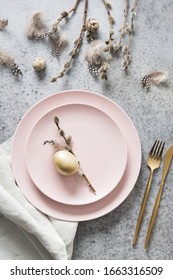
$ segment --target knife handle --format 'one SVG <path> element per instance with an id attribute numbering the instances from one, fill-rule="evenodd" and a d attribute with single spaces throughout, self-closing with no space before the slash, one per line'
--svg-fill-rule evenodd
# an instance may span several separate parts
<path id="1" fill-rule="evenodd" d="M 151 234 L 154 224 L 157 214 L 159 205 L 160 203 L 162 192 L 164 183 L 162 180 L 159 190 L 155 203 L 152 214 L 150 221 L 148 230 L 145 242 L 145 250 L 148 246 L 148 245 Z"/>

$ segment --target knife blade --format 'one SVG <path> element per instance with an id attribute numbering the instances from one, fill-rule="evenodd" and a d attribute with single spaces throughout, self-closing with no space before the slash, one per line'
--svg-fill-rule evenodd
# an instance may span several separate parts
<path id="1" fill-rule="evenodd" d="M 170 165 L 172 160 L 173 154 L 173 145 L 171 145 L 166 152 L 164 158 L 164 163 L 162 177 L 159 190 L 158 193 L 153 210 L 149 225 L 147 234 L 145 242 L 145 250 L 148 246 L 148 245 L 151 234 L 154 224 L 157 214 L 159 205 L 160 203 L 162 193 L 164 184 L 165 182 L 166 177 L 168 173 Z"/>

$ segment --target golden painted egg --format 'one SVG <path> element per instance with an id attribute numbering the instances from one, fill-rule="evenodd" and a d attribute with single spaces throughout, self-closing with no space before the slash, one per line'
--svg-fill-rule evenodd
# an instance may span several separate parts
<path id="1" fill-rule="evenodd" d="M 77 158 L 71 153 L 65 150 L 63 150 L 56 152 L 53 156 L 53 160 L 56 170 L 61 174 L 67 176 L 75 174 L 79 169 L 79 164 Z"/>

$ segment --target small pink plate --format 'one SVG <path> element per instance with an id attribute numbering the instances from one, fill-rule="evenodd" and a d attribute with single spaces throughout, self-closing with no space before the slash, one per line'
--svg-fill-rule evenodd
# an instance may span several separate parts
<path id="1" fill-rule="evenodd" d="M 29 136 L 26 147 L 26 164 L 30 175 L 34 183 L 40 191 L 53 200 L 66 204 L 75 205 L 82 205 L 95 202 L 109 194 L 118 184 L 124 173 L 127 160 L 127 147 L 123 136 L 115 121 L 104 112 L 96 107 L 84 104 L 74 104 L 72 103 L 55 108 L 42 116 L 35 124 Z M 43 145 L 44 141 L 50 139 L 62 144 L 66 144 L 59 134 L 54 121 L 55 116 L 59 117 L 61 127 L 67 136 L 72 135 L 72 148 L 76 156 L 80 163 L 82 169 L 96 190 L 96 195 L 90 189 L 86 180 L 77 175 L 67 176 L 60 175 L 55 169 L 52 158 L 56 150 L 52 147 L 48 145 Z"/>
<path id="2" fill-rule="evenodd" d="M 74 90 L 57 93 L 49 96 L 36 103 L 25 115 L 20 122 L 15 132 L 13 139 L 11 155 L 11 161 L 14 177 L 19 187 L 28 201 L 41 211 L 47 215 L 52 216 L 58 219 L 68 221 L 84 221 L 94 219 L 102 216 L 108 213 L 117 207 L 128 197 L 134 186 L 138 177 L 141 165 L 141 147 L 139 138 L 136 129 L 128 115 L 115 103 L 100 94 L 87 91 Z M 95 202 L 84 205 L 71 205 L 60 203 L 47 197 L 34 184 L 28 172 L 25 159 L 27 141 L 32 129 L 36 122 L 40 118 L 49 111 L 63 105 L 72 104 L 86 104 L 98 108 L 110 116 L 121 129 L 121 132 L 127 144 L 127 163 L 125 171 L 118 185 L 105 197 Z"/>

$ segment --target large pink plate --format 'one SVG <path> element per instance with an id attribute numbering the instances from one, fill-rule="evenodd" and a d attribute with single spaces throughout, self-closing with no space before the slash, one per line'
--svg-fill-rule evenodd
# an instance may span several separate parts
<path id="1" fill-rule="evenodd" d="M 11 156 L 12 165 L 14 176 L 21 190 L 27 199 L 37 208 L 44 213 L 62 220 L 73 221 L 82 221 L 97 218 L 106 214 L 114 209 L 122 203 L 127 197 L 133 188 L 138 177 L 141 165 L 141 150 L 140 141 L 136 130 L 131 120 L 125 112 L 117 105 L 109 99 L 92 92 L 73 90 L 75 91 L 69 91 L 57 93 L 45 98 L 32 107 L 23 118 L 17 128 L 13 140 Z M 127 144 L 127 163 L 124 175 L 115 189 L 114 189 L 105 197 L 95 202 L 84 205 L 68 205 L 52 200 L 42 193 L 34 184 L 28 172 L 25 160 L 25 151 L 28 138 L 32 128 L 38 119 L 44 115 L 47 112 L 59 106 L 63 106 L 65 104 L 84 104 L 95 107 L 101 110 L 111 117 L 118 125 Z"/>
<path id="2" fill-rule="evenodd" d="M 30 175 L 34 183 L 45 195 L 54 200 L 62 203 L 74 205 L 82 205 L 95 202 L 107 195 L 117 186 L 125 170 L 127 159 L 127 146 L 121 131 L 113 119 L 109 117 L 106 113 L 95 107 L 83 104 L 70 104 L 59 106 L 43 115 L 36 123 L 31 131 L 27 142 L 26 151 L 26 164 Z M 61 176 L 55 169 L 52 158 L 56 150 L 49 146 L 43 145 L 44 141 L 52 139 L 64 145 L 65 145 L 63 138 L 59 135 L 58 130 L 53 120 L 55 116 L 59 116 L 60 124 L 66 135 L 72 135 L 72 149 L 79 161 L 82 169 L 85 173 L 96 190 L 95 195 L 88 186 L 87 182 L 78 175 L 68 176 Z"/>

